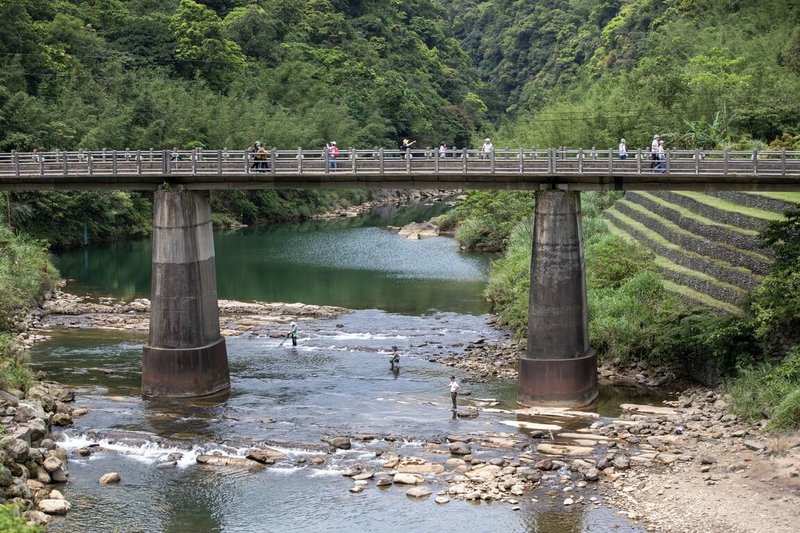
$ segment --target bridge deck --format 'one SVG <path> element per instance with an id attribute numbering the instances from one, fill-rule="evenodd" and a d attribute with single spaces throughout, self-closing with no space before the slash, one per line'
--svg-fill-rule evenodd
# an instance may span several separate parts
<path id="1" fill-rule="evenodd" d="M 668 151 L 663 161 L 651 161 L 649 152 L 631 152 L 628 160 L 620 160 L 614 150 L 596 151 L 579 149 L 497 150 L 487 157 L 475 150 L 461 150 L 440 158 L 435 150 L 412 150 L 408 158 L 397 150 L 342 150 L 335 163 L 326 159 L 323 150 L 272 150 L 261 169 L 246 150 L 199 150 L 163 151 L 148 150 L 8 153 L 0 154 L 0 190 L 75 190 L 98 189 L 123 190 L 153 190 L 164 184 L 200 190 L 238 189 L 372 188 L 461 189 L 670 190 L 800 190 L 800 152 L 686 151 Z"/>

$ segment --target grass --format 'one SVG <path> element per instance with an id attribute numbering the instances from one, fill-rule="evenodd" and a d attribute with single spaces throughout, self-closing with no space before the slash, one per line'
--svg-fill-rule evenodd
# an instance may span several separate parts
<path id="1" fill-rule="evenodd" d="M 703 193 L 691 191 L 673 191 L 673 193 L 690 198 L 700 203 L 725 211 L 734 212 L 754 218 L 770 221 L 777 220 L 784 220 L 783 214 L 771 211 L 748 207 L 711 196 Z"/>
<path id="2" fill-rule="evenodd" d="M 690 269 L 673 262 L 665 257 L 656 255 L 654 261 L 657 267 L 664 270 L 668 270 L 702 280 L 714 285 L 745 295 L 747 291 L 737 286 L 727 283 L 702 272 Z"/>
<path id="3" fill-rule="evenodd" d="M 743 311 L 738 307 L 729 303 L 721 301 L 690 288 L 665 279 L 663 282 L 665 289 L 672 293 L 685 297 L 709 307 L 722 310 L 739 316 Z M 683 267 L 657 254 L 654 260 L 655 265 L 660 268 L 672 270 L 704 280 L 719 286 L 727 288 L 742 294 L 747 292 L 740 288 L 721 281 L 704 273 Z M 607 225 L 611 233 L 632 242 L 639 242 L 622 229 L 618 227 L 611 221 L 607 221 Z"/>
<path id="4" fill-rule="evenodd" d="M 657 222 L 668 230 L 675 233 L 699 240 L 706 240 L 693 233 L 680 227 L 674 223 L 638 204 L 625 200 L 621 200 L 618 202 L 635 211 L 641 215 Z M 713 241 L 717 245 L 735 252 L 748 255 L 762 262 L 770 263 L 771 259 L 762 254 L 749 250 L 738 248 L 725 243 Z"/>
<path id="5" fill-rule="evenodd" d="M 737 306 L 714 298 L 690 288 L 665 279 L 663 281 L 664 288 L 670 292 L 697 302 L 709 307 L 722 310 L 734 315 L 743 315 L 743 310 Z"/>
<path id="6" fill-rule="evenodd" d="M 790 203 L 800 204 L 800 192 L 784 192 L 762 191 L 756 192 L 748 192 L 747 194 L 759 195 L 765 197 Z"/>
<path id="7" fill-rule="evenodd" d="M 758 236 L 758 231 L 752 230 L 718 222 L 703 216 L 684 207 L 667 201 L 650 193 L 644 192 L 637 192 L 638 195 L 651 201 L 677 212 L 681 217 L 693 220 L 701 224 L 718 227 L 733 231 L 749 236 Z"/>

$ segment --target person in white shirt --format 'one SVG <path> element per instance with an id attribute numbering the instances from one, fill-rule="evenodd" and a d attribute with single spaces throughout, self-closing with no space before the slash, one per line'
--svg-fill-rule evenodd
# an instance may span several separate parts
<path id="1" fill-rule="evenodd" d="M 490 138 L 486 138 L 482 146 L 481 151 L 481 157 L 485 159 L 490 158 L 494 148 Z"/>
<path id="2" fill-rule="evenodd" d="M 627 151 L 626 142 L 624 138 L 621 138 L 618 146 L 619 156 L 620 160 L 626 160 L 627 158 Z"/>
<path id="3" fill-rule="evenodd" d="M 443 140 L 440 144 L 438 151 L 439 155 L 439 158 L 445 158 L 446 156 L 447 150 L 447 146 L 446 144 Z"/>
<path id="4" fill-rule="evenodd" d="M 451 375 L 449 384 L 450 390 L 453 409 L 457 409 L 457 396 L 459 388 L 459 385 L 456 380 L 455 376 Z"/>
<path id="5" fill-rule="evenodd" d="M 652 164 L 651 162 L 651 168 L 655 168 L 658 163 L 658 148 L 660 139 L 660 135 L 655 134 L 650 148 Z"/>

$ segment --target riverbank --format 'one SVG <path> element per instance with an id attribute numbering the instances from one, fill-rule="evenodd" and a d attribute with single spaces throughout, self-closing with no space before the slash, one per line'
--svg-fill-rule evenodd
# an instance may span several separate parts
<path id="1" fill-rule="evenodd" d="M 618 508 L 631 523 L 653 531 L 788 531 L 797 497 L 799 441 L 794 437 L 772 438 L 758 426 L 748 426 L 725 412 L 726 402 L 719 392 L 696 389 L 649 413 L 646 407 L 627 406 L 620 418 L 602 419 L 591 413 L 541 409 L 498 410 L 493 399 L 463 395 L 457 417 L 485 422 L 495 416 L 512 431 L 451 431 L 439 438 L 422 438 L 417 453 L 409 454 L 403 443 L 421 440 L 418 434 L 340 431 L 319 436 L 324 444 L 309 442 L 265 441 L 242 457 L 220 454 L 195 459 L 208 467 L 290 466 L 317 469 L 335 467 L 353 480 L 353 494 L 388 486 L 407 492 L 409 498 L 431 498 L 442 503 L 452 500 L 492 501 L 516 508 L 547 503 L 564 509 L 579 506 Z M 31 331 L 30 339 L 45 338 L 50 328 L 109 328 L 147 333 L 149 302 L 94 302 L 58 292 L 39 318 L 41 329 Z M 466 394 L 474 383 L 516 380 L 515 362 L 523 345 L 502 335 L 495 338 L 474 337 L 426 351 L 428 360 L 463 369 L 469 377 L 462 383 Z M 281 338 L 289 321 L 306 320 L 310 329 L 314 319 L 343 317 L 351 311 L 332 307 L 221 301 L 220 312 L 224 336 Z M 625 371 L 601 368 L 601 379 L 617 379 L 624 374 L 632 374 L 627 382 L 652 382 L 667 369 L 634 367 Z M 282 454 L 278 451 L 296 446 L 318 452 L 300 457 Z M 361 450 L 357 456 L 346 460 L 339 455 L 348 448 Z M 111 453 L 97 447 L 80 453 Z M 261 424 L 281 424 L 280 420 L 262 420 Z M 748 518 L 763 515 L 755 526 Z M 366 451 L 374 458 L 363 459 Z"/>
<path id="2" fill-rule="evenodd" d="M 748 424 L 726 410 L 730 401 L 723 391 L 693 387 L 683 392 L 679 398 L 662 407 L 624 406 L 623 416 L 607 425 L 593 423 L 593 432 L 612 439 L 604 457 L 594 462 L 602 479 L 599 485 L 601 493 L 633 521 L 643 523 L 648 531 L 714 533 L 796 532 L 796 510 L 800 504 L 800 431 L 781 435 L 765 431 L 766 419 L 760 424 Z M 508 341 L 503 346 L 473 345 L 465 357 L 450 357 L 444 363 L 465 368 L 477 374 L 479 379 L 517 379 L 515 363 L 524 345 Z M 600 367 L 599 380 L 658 387 L 671 383 L 675 376 L 668 367 L 651 367 L 642 363 L 626 368 Z"/>

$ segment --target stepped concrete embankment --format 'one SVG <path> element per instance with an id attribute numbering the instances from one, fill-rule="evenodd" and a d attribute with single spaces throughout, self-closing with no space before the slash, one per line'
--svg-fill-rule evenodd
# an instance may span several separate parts
<path id="1" fill-rule="evenodd" d="M 737 249 L 729 245 L 721 244 L 721 241 L 709 240 L 687 232 L 677 231 L 671 228 L 652 217 L 642 213 L 623 202 L 617 202 L 614 207 L 620 212 L 640 223 L 650 230 L 683 249 L 697 254 L 711 257 L 719 261 L 723 261 L 730 265 L 744 268 L 755 274 L 763 276 L 769 272 L 769 263 L 766 258 L 762 259 L 753 254 L 749 253 L 745 250 Z"/>
<path id="2" fill-rule="evenodd" d="M 797 204 L 781 200 L 760 194 L 752 194 L 739 192 L 723 191 L 716 191 L 709 194 L 715 197 L 734 203 L 748 207 L 768 211 L 781 212 L 794 208 L 798 208 Z"/>
<path id="3" fill-rule="evenodd" d="M 669 202 L 686 208 L 703 216 L 726 224 L 748 229 L 760 231 L 767 227 L 767 221 L 761 218 L 749 216 L 742 213 L 717 208 L 698 201 L 692 197 L 676 193 L 668 192 L 652 193 Z"/>
<path id="4" fill-rule="evenodd" d="M 715 224 L 707 224 L 683 215 L 679 211 L 661 203 L 652 200 L 644 195 L 634 192 L 630 192 L 625 194 L 625 198 L 668 220 L 686 230 L 706 240 L 721 243 L 725 243 L 736 248 L 747 250 L 755 250 L 768 257 L 772 254 L 771 250 L 760 248 L 760 239 L 755 235 L 750 235 Z"/>
<path id="5" fill-rule="evenodd" d="M 760 281 L 756 275 L 742 270 L 716 263 L 712 259 L 695 254 L 688 254 L 675 247 L 670 247 L 657 242 L 624 221 L 611 215 L 611 222 L 637 240 L 645 245 L 658 255 L 662 256 L 679 265 L 689 269 L 705 273 L 715 278 L 735 286 L 748 290 L 754 289 Z"/>

